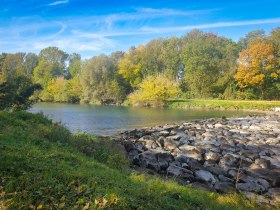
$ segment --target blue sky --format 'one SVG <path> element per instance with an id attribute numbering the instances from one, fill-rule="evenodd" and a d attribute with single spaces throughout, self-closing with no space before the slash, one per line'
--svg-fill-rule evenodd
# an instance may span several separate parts
<path id="1" fill-rule="evenodd" d="M 236 41 L 250 31 L 258 29 L 263 29 L 268 33 L 272 29 L 280 26 L 280 0 L 236 0 L 234 1 L 220 0 L 110 0 L 16 0 L 0 0 L 0 52 L 7 52 L 11 53 L 20 52 L 33 52 L 37 53 L 42 49 L 49 46 L 56 46 L 69 53 L 76 52 L 81 54 L 84 59 L 102 53 L 110 53 L 117 50 L 126 50 L 131 46 L 137 46 L 140 44 L 144 44 L 154 38 L 176 36 L 182 36 L 191 30 L 196 28 L 205 31 L 215 32 L 221 35 L 232 39 Z"/>

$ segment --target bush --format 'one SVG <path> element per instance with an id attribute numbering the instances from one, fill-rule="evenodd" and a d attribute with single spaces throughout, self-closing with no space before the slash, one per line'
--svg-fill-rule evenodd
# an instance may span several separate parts
<path id="1" fill-rule="evenodd" d="M 149 76 L 140 83 L 140 88 L 133 93 L 129 95 L 129 100 L 133 105 L 148 106 L 164 106 L 167 99 L 171 98 L 176 97 L 178 96 L 180 92 L 179 83 L 175 81 L 168 79 L 168 77 L 163 74 L 160 74 L 156 76 Z"/>

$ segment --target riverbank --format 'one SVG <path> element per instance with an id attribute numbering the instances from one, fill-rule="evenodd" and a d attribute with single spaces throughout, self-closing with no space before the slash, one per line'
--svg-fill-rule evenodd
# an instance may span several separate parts
<path id="1" fill-rule="evenodd" d="M 275 108 L 280 106 L 280 101 L 241 101 L 219 100 L 215 100 L 191 99 L 187 100 L 183 99 L 182 100 L 178 99 L 173 99 L 175 100 L 169 100 L 166 102 L 166 106 L 170 108 L 181 108 L 190 109 L 188 108 L 196 109 L 194 108 L 201 109 L 223 110 L 238 110 L 257 111 L 271 111 Z"/>
<path id="2" fill-rule="evenodd" d="M 6 112 L 0 112 L 0 209 L 7 209 L 181 209 L 258 209 L 254 202 L 250 202 L 241 195 L 237 194 L 219 194 L 180 185 L 171 180 L 132 170 L 122 147 L 114 143 L 107 138 L 84 134 L 72 134 L 60 124 L 54 123 L 40 114 L 33 114 L 25 112 L 10 113 Z"/>
<path id="3" fill-rule="evenodd" d="M 125 149 L 133 164 L 138 169 L 147 170 L 151 173 L 169 177 L 186 186 L 192 186 L 218 192 L 224 193 L 241 192 L 252 201 L 256 202 L 260 205 L 279 206 L 280 199 L 280 114 L 262 115 L 240 118 L 196 120 L 196 121 L 178 124 L 172 124 L 142 129 L 137 129 L 125 132 L 116 137 L 115 141 L 119 142 L 124 145 Z"/>

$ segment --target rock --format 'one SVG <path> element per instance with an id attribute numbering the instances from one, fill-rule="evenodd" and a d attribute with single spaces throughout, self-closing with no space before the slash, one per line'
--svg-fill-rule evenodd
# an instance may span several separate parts
<path id="1" fill-rule="evenodd" d="M 194 151 L 183 152 L 179 152 L 178 155 L 182 156 L 186 156 L 187 158 L 191 158 L 197 160 L 197 161 L 201 161 L 202 160 L 202 156 L 201 153 L 197 152 L 199 151 L 194 150 Z"/>
<path id="2" fill-rule="evenodd" d="M 220 123 L 217 123 L 213 126 L 216 128 L 220 128 L 224 126 Z"/>
<path id="3" fill-rule="evenodd" d="M 220 154 L 209 151 L 210 152 L 205 153 L 204 158 L 205 156 L 205 160 L 210 160 L 216 162 L 219 160 L 220 156 Z"/>
<path id="4" fill-rule="evenodd" d="M 227 154 L 225 155 L 221 158 L 219 162 L 219 166 L 225 170 L 228 170 L 230 166 L 231 167 L 237 167 L 239 162 L 239 160 L 232 154 Z"/>
<path id="5" fill-rule="evenodd" d="M 160 169 L 160 167 L 157 160 L 156 153 L 155 153 L 151 151 L 147 151 L 143 153 L 142 153 L 139 155 L 141 163 L 141 165 L 142 165 L 146 168 L 157 171 L 161 170 Z"/>
<path id="6" fill-rule="evenodd" d="M 275 168 L 280 168 L 280 157 L 273 156 L 273 157 L 264 156 L 260 156 L 261 158 L 269 161 L 270 166 L 274 167 Z"/>
<path id="7" fill-rule="evenodd" d="M 200 180 L 204 181 L 208 183 L 214 184 L 217 181 L 213 174 L 208 171 L 202 170 L 197 170 L 199 171 L 195 171 L 195 176 Z"/>
<path id="8" fill-rule="evenodd" d="M 203 165 L 206 170 L 216 175 L 224 174 L 225 172 L 224 170 L 220 168 L 217 164 L 213 163 L 215 164 L 210 164 L 207 162 L 205 162 L 204 165 Z"/>
<path id="9" fill-rule="evenodd" d="M 232 178 L 236 179 L 238 172 L 238 170 L 236 169 L 230 169 L 227 174 Z"/>
<path id="10" fill-rule="evenodd" d="M 177 141 L 180 140 L 181 136 L 179 135 L 175 135 L 171 136 L 167 136 L 166 138 L 169 140 Z"/>
<path id="11" fill-rule="evenodd" d="M 139 151 L 141 153 L 148 150 L 142 143 L 138 142 L 134 144 L 135 149 Z"/>
<path id="12" fill-rule="evenodd" d="M 162 130 L 164 131 L 160 131 L 160 134 L 164 136 L 168 136 L 170 132 L 166 130 Z"/>
<path id="13" fill-rule="evenodd" d="M 184 168 L 173 165 L 170 165 L 167 169 L 167 175 L 169 175 L 182 178 L 185 179 L 193 179 L 193 175 L 192 171 L 188 170 Z"/>
<path id="14" fill-rule="evenodd" d="M 264 207 L 268 205 L 272 205 L 272 204 L 271 200 L 267 198 L 264 196 L 258 195 L 254 193 L 250 192 L 243 192 L 244 194 L 247 198 L 249 200 L 253 203 L 255 203 L 260 206 L 262 206 L 265 210 L 266 208 Z M 268 209 L 270 209 L 269 207 Z"/>
<path id="15" fill-rule="evenodd" d="M 229 182 L 216 182 L 214 186 L 214 188 L 217 192 L 224 193 L 231 193 L 235 192 L 235 189 L 233 184 Z"/>
<path id="16" fill-rule="evenodd" d="M 166 174 L 169 176 L 173 176 L 176 181 L 184 185 L 188 184 L 192 182 L 191 186 L 212 190 L 223 193 L 234 192 L 234 186 L 238 190 L 244 192 L 249 198 L 255 196 L 257 203 L 273 205 L 278 201 L 279 203 L 280 184 L 280 115 L 267 115 L 263 116 L 253 116 L 242 118 L 230 118 L 226 120 L 217 120 L 213 119 L 205 120 L 198 120 L 177 125 L 171 125 L 159 126 L 152 128 L 136 129 L 129 131 L 125 131 L 113 139 L 122 145 L 133 165 L 147 169 L 149 173 Z M 253 193 L 264 194 L 265 196 L 256 195 Z"/>
<path id="17" fill-rule="evenodd" d="M 269 181 L 268 183 L 265 179 L 259 178 L 254 177 L 242 174 L 240 174 L 239 178 L 239 182 L 243 182 L 247 183 L 252 182 L 257 184 L 263 186 L 264 190 L 262 191 L 266 191 L 268 190 L 270 186 Z"/>
<path id="18" fill-rule="evenodd" d="M 219 175 L 218 176 L 218 177 L 221 183 L 222 182 L 226 182 L 233 183 L 234 181 L 234 180 L 227 177 L 221 174 Z"/>
<path id="19" fill-rule="evenodd" d="M 280 169 L 272 169 L 268 170 L 264 169 L 248 169 L 247 172 L 251 175 L 257 177 L 262 178 L 268 181 L 272 187 L 280 187 Z"/>
<path id="20" fill-rule="evenodd" d="M 166 141 L 164 144 L 164 148 L 167 150 L 172 151 L 177 148 L 177 144 L 171 141 Z"/>
<path id="21" fill-rule="evenodd" d="M 206 131 L 206 132 L 202 134 L 202 136 L 207 137 L 213 138 L 216 137 L 216 133 L 213 131 Z"/>
<path id="22" fill-rule="evenodd" d="M 280 203 L 280 188 L 270 188 L 266 194 L 265 195 L 272 199 L 274 202 L 279 203 Z"/>
<path id="23" fill-rule="evenodd" d="M 240 191 L 247 191 L 252 192 L 261 193 L 265 192 L 265 188 L 261 185 L 257 184 L 259 183 L 253 182 L 248 182 L 244 183 L 238 183 L 236 186 L 236 188 Z"/>
<path id="24" fill-rule="evenodd" d="M 241 155 L 246 158 L 249 158 L 253 160 L 259 157 L 258 153 L 257 153 L 254 151 L 242 149 L 240 152 L 240 156 Z"/>
<path id="25" fill-rule="evenodd" d="M 130 141 L 126 141 L 124 144 L 125 149 L 128 153 L 129 152 L 133 149 L 135 148 L 133 143 Z"/>

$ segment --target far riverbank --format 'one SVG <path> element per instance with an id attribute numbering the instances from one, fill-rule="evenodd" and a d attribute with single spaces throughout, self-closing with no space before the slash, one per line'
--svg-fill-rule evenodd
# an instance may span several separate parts
<path id="1" fill-rule="evenodd" d="M 280 101 L 265 101 L 257 100 L 253 101 L 233 100 L 225 100 L 203 99 L 173 99 L 166 102 L 166 106 L 170 108 L 198 109 L 219 110 L 234 110 L 255 111 L 273 111 L 276 107 L 280 107 Z"/>

